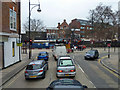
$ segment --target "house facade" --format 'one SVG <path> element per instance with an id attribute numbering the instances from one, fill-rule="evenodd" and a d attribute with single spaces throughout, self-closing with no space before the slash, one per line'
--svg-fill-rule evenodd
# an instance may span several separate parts
<path id="1" fill-rule="evenodd" d="M 91 24 L 92 23 L 86 20 L 78 19 L 74 19 L 70 21 L 72 22 L 69 24 L 69 28 L 73 31 L 74 31 L 75 36 L 79 38 L 87 39 L 90 38 L 89 34 L 87 33 L 90 33 L 93 29 Z"/>
<path id="2" fill-rule="evenodd" d="M 66 21 L 65 18 L 61 24 L 59 22 L 57 27 L 47 27 L 46 30 L 47 35 L 47 39 L 62 39 L 71 38 L 66 36 L 69 36 L 67 34 L 69 33 L 70 35 L 69 30 L 69 26 Z"/>
<path id="3" fill-rule="evenodd" d="M 20 2 L 16 2 L 16 0 L 7 0 L 10 2 L 4 2 L 4 0 L 0 1 L 0 54 L 1 52 L 0 59 L 0 68 L 5 68 L 15 63 L 20 61 L 20 54 L 21 50 L 19 49 L 22 47 L 18 46 L 17 47 L 17 43 L 19 43 L 20 39 L 20 31 L 21 33 L 20 25 L 21 21 L 20 23 Z"/>

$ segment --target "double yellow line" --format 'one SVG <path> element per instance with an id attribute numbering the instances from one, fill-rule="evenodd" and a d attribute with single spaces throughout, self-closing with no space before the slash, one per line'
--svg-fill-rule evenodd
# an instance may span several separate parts
<path id="1" fill-rule="evenodd" d="M 114 72 L 116 70 L 111 70 L 103 65 L 101 63 L 102 60 L 108 57 L 106 56 L 102 57 L 100 58 L 102 59 L 98 59 L 98 63 L 105 69 L 115 76 L 120 79 L 120 76 Z"/>

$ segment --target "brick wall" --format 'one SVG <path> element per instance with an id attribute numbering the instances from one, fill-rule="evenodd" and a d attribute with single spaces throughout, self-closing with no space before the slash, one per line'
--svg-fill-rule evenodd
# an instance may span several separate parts
<path id="1" fill-rule="evenodd" d="M 18 33 L 20 29 L 19 28 L 20 23 L 19 20 L 20 20 L 19 17 L 20 13 L 18 12 L 19 8 L 19 4 L 21 3 L 15 2 L 17 3 L 11 2 L 2 2 L 2 32 L 11 33 Z M 17 31 L 14 31 L 10 30 L 10 18 L 9 20 L 10 16 L 10 11 L 9 10 L 11 7 L 11 10 L 14 6 L 16 12 L 17 18 L 16 16 L 17 20 L 16 18 L 17 22 L 16 20 L 17 24 Z"/>

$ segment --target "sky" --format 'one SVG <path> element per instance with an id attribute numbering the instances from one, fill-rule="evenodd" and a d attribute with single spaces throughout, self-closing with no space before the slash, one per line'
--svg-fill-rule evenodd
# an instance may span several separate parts
<path id="1" fill-rule="evenodd" d="M 42 11 L 41 12 L 37 12 L 38 7 L 33 8 L 31 12 L 31 18 L 34 19 L 38 19 L 42 20 L 44 25 L 47 27 L 57 27 L 57 26 L 59 22 L 62 23 L 65 18 L 67 22 L 69 24 L 71 21 L 72 20 L 76 18 L 79 19 L 83 19 L 87 20 L 87 17 L 89 17 L 89 11 L 96 8 L 96 5 L 97 7 L 100 3 L 104 3 L 102 4 L 105 5 L 112 6 L 113 11 L 117 11 L 118 9 L 118 1 L 120 1 L 120 0 L 30 0 L 31 4 L 36 4 L 38 4 L 40 1 L 40 7 Z M 21 0 L 21 25 L 22 25 L 21 27 L 23 27 L 23 24 L 26 22 L 29 15 L 29 0 Z M 22 32 L 24 31 L 23 28 L 22 28 Z M 31 5 L 31 9 L 33 6 Z"/>

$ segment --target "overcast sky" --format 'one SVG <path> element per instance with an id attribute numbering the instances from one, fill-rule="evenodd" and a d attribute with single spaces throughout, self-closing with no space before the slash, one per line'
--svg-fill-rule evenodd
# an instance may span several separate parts
<path id="1" fill-rule="evenodd" d="M 76 18 L 79 19 L 87 19 L 87 18 L 89 15 L 89 10 L 94 9 L 95 9 L 97 5 L 98 6 L 100 2 L 104 4 L 102 5 L 108 5 L 113 7 L 111 8 L 115 11 L 118 10 L 118 1 L 120 1 L 120 0 L 35 0 L 30 0 L 32 4 L 38 4 L 39 1 L 40 1 L 40 5 L 41 5 L 40 7 L 42 11 L 40 12 L 41 13 L 37 12 L 38 7 L 34 8 L 31 13 L 32 13 L 31 16 L 32 20 L 33 18 L 37 19 L 41 19 L 46 27 L 57 27 L 58 22 L 62 23 L 65 18 L 68 24 L 72 21 L 71 20 Z M 27 18 L 29 15 L 28 11 L 29 9 L 29 0 L 21 0 L 21 15 L 22 13 L 21 17 L 21 21 L 22 25 L 24 24 L 27 19 Z M 32 8 L 33 6 L 31 5 L 31 6 Z"/>

